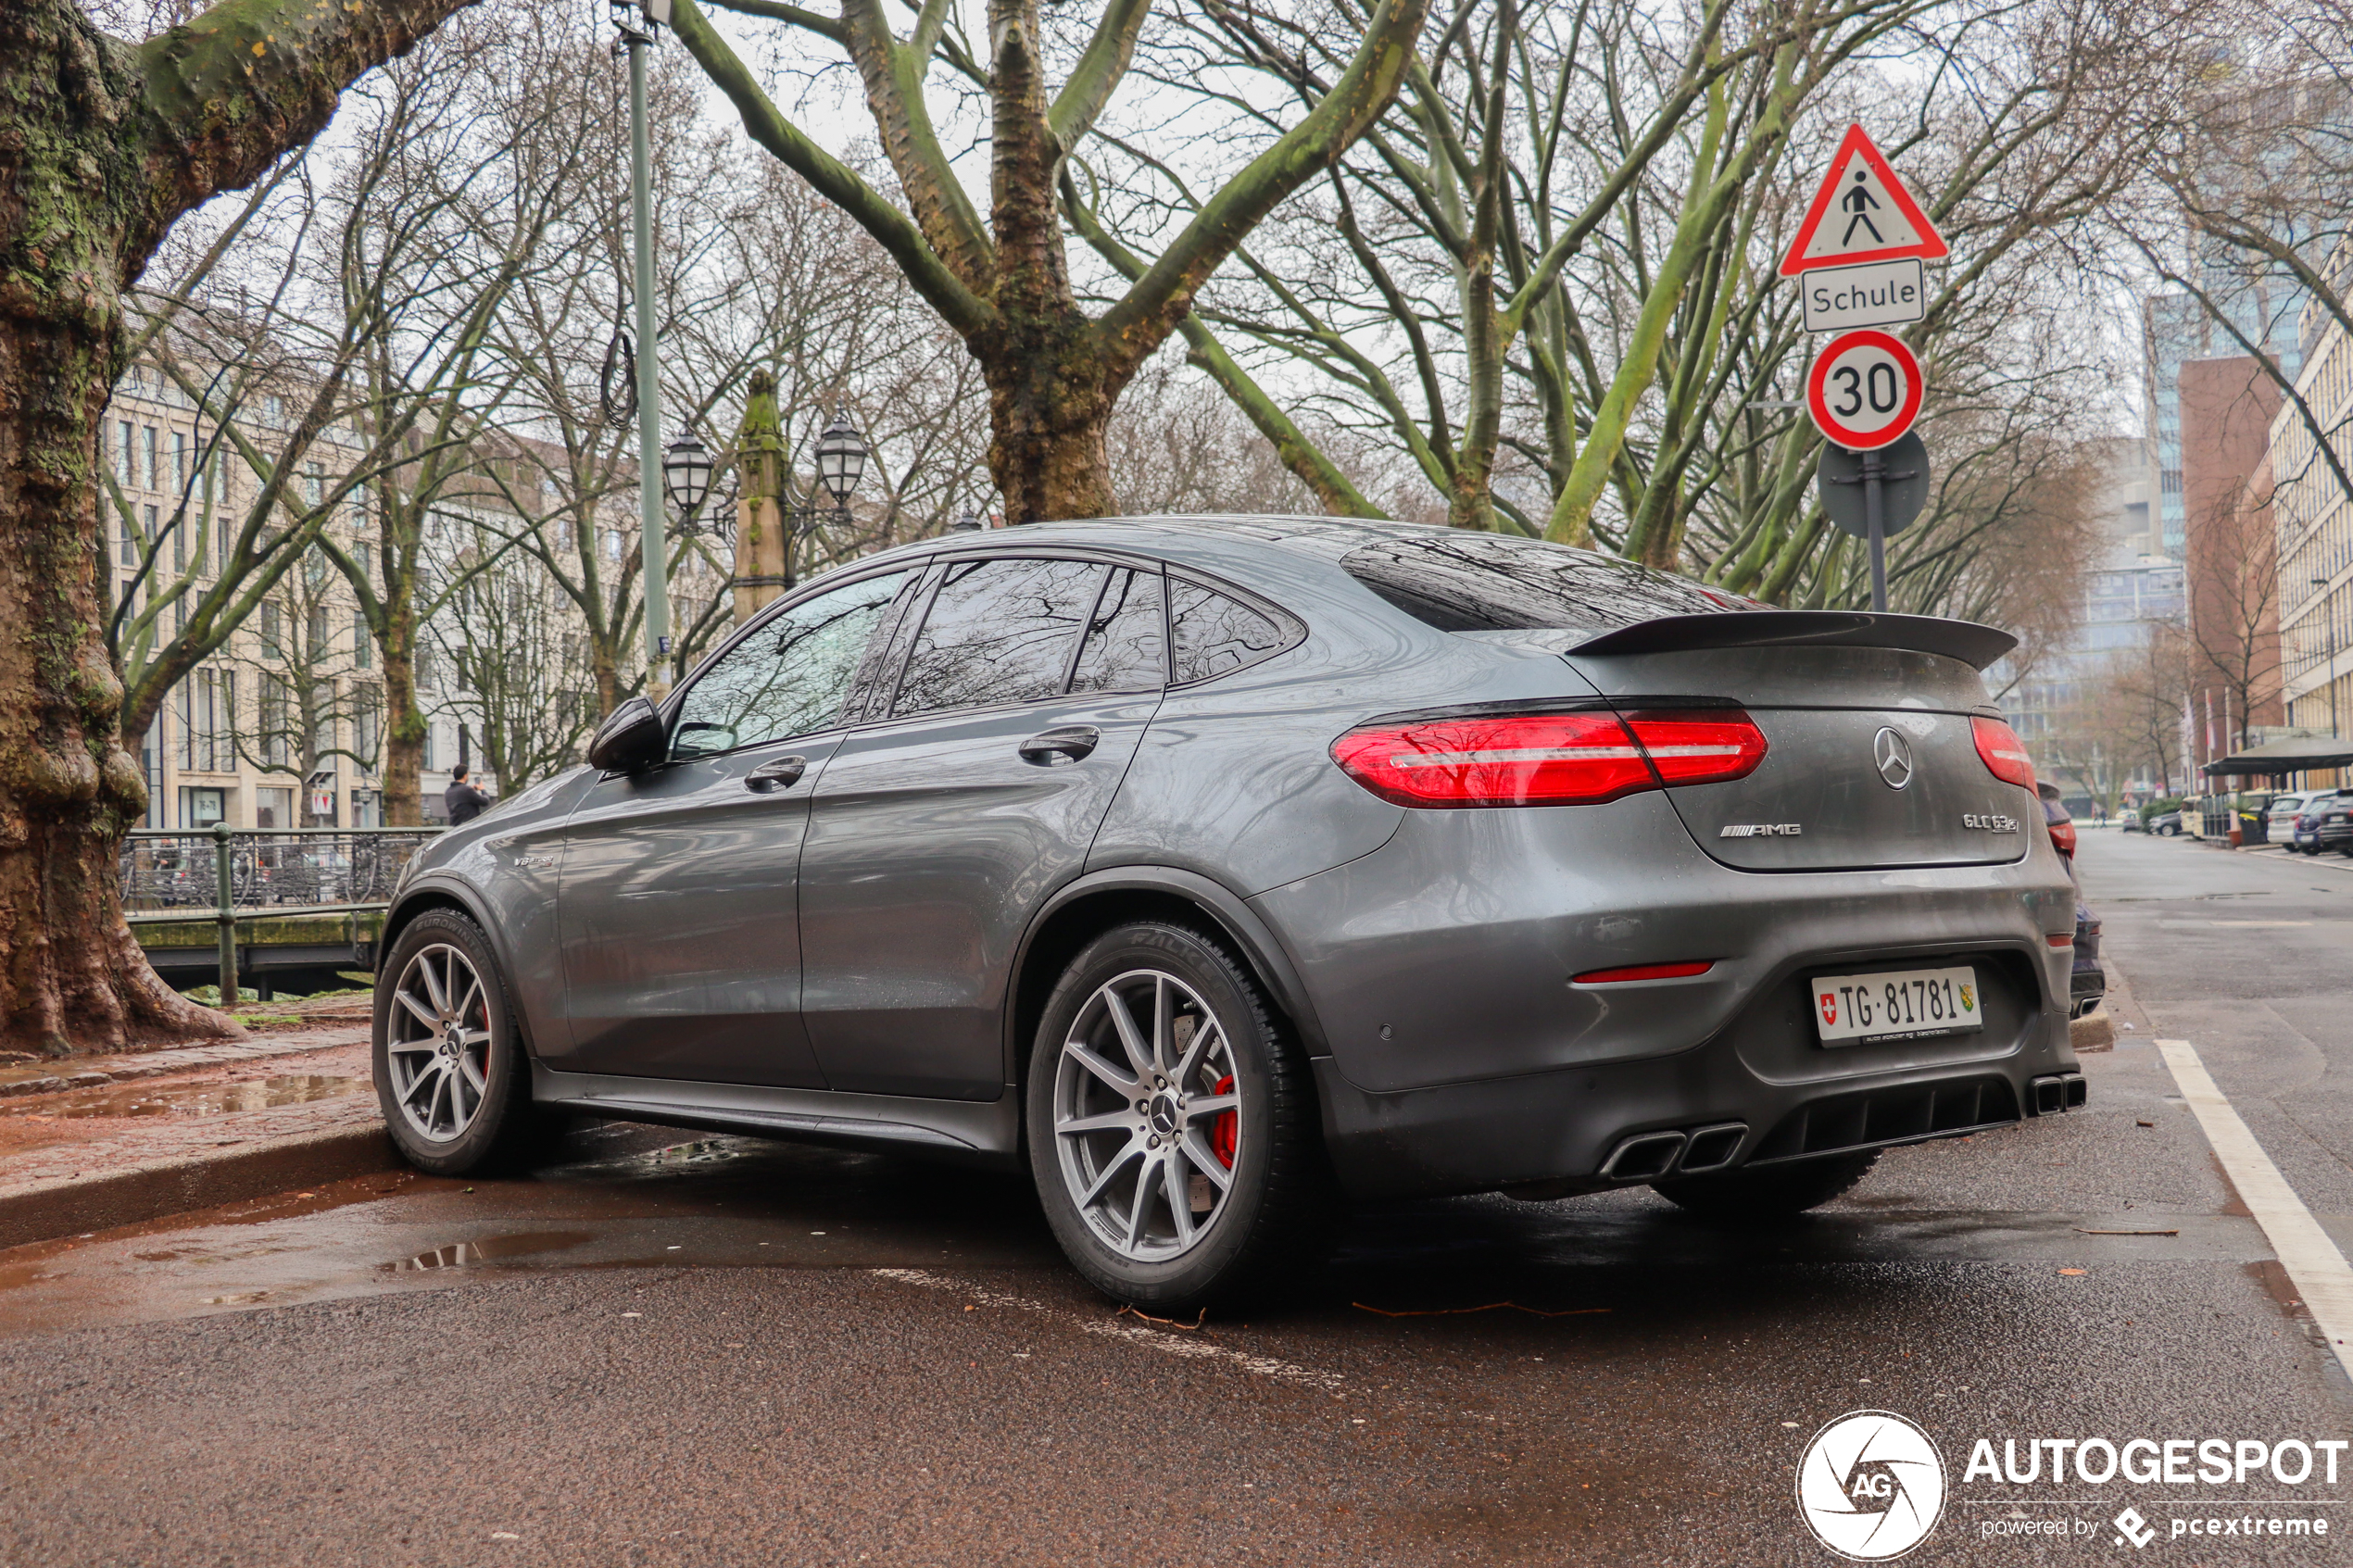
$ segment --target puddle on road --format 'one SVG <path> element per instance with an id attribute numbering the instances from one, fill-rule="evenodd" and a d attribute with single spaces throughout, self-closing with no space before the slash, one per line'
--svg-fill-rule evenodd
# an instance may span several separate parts
<path id="1" fill-rule="evenodd" d="M 345 1076 L 303 1074 L 277 1076 L 248 1082 L 163 1086 L 134 1083 L 0 1102 L 0 1117 L 31 1117 L 66 1119 L 217 1115 L 303 1104 L 364 1092 L 371 1087 L 369 1079 Z"/>
<path id="2" fill-rule="evenodd" d="M 461 1268 L 497 1261 L 578 1247 L 596 1239 L 596 1233 L 583 1230 L 518 1233 L 449 1244 L 397 1261 L 376 1265 L 379 1273 Z"/>

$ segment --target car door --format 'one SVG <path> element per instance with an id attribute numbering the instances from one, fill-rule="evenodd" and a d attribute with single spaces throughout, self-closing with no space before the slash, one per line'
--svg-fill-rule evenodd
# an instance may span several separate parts
<path id="1" fill-rule="evenodd" d="M 673 709 L 667 760 L 641 773 L 601 779 L 569 821 L 559 919 L 573 1046 L 569 1058 L 549 1064 L 569 1071 L 787 1086 L 824 1086 L 799 1012 L 801 980 L 796 884 L 812 785 L 841 741 L 843 716 L 913 573 L 903 571 L 862 577 L 806 597 L 762 620 L 698 672 Z"/>
<path id="2" fill-rule="evenodd" d="M 805 1016 L 818 1063 L 833 1089 L 967 1099 L 996 1098 L 1006 1082 L 1000 1010 L 1013 951 L 1039 905 L 1079 870 L 1166 682 L 1165 588 L 1159 570 L 1073 558 L 1002 556 L 955 558 L 927 586 L 925 607 L 899 639 L 909 651 L 881 721 L 850 733 L 835 753 L 815 790 L 800 878 Z"/>

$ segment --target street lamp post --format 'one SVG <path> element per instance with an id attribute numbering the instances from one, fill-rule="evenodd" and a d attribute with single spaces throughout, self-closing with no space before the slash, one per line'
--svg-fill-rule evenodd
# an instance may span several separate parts
<path id="1" fill-rule="evenodd" d="M 656 31 L 670 20 L 672 0 L 608 0 L 611 19 L 626 45 L 629 64 L 631 122 L 631 174 L 637 381 L 640 517 L 649 697 L 658 703 L 669 694 L 671 648 L 664 525 L 660 471 L 661 456 L 650 207 L 646 52 L 654 42 Z"/>
<path id="2" fill-rule="evenodd" d="M 689 433 L 670 445 L 661 464 L 663 487 L 669 502 L 679 511 L 682 526 L 690 526 L 707 498 L 716 464 L 699 440 Z"/>
<path id="3" fill-rule="evenodd" d="M 866 443 L 844 413 L 839 411 L 817 439 L 812 453 L 814 475 L 804 499 L 792 500 L 790 474 L 782 477 L 786 495 L 779 509 L 784 533 L 784 589 L 787 591 L 794 585 L 794 546 L 799 533 L 827 520 L 845 523 L 849 519 L 848 502 L 861 480 L 869 454 Z M 830 506 L 819 501 L 821 494 L 831 497 Z"/>

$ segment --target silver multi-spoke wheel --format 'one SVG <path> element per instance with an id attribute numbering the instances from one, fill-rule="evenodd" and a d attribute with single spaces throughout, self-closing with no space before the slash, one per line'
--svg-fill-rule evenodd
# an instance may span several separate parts
<path id="1" fill-rule="evenodd" d="M 1055 1076 L 1052 1116 L 1060 1169 L 1077 1212 L 1098 1238 L 1128 1261 L 1164 1261 L 1189 1250 L 1215 1226 L 1228 1200 L 1239 1143 L 1239 1098 L 1231 1042 L 1202 996 L 1178 977 L 1162 971 L 1138 968 L 1103 983 L 1080 1009 L 1063 1043 Z"/>
<path id="2" fill-rule="evenodd" d="M 491 1035 L 488 994 L 472 961 L 457 947 L 436 942 L 412 954 L 396 983 L 385 1050 L 393 1098 L 411 1130 L 426 1140 L 441 1144 L 458 1139 L 473 1123 L 487 1093 Z"/>

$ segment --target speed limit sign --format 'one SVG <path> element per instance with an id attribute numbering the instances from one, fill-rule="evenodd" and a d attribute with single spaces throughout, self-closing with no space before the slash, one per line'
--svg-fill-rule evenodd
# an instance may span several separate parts
<path id="1" fill-rule="evenodd" d="M 1831 339 L 1815 358 L 1807 379 L 1806 402 L 1815 425 L 1830 441 L 1851 450 L 1869 450 L 1886 446 L 1902 437 L 1914 422 L 1922 401 L 1923 388 L 1919 365 L 1910 350 L 1896 336 L 1869 329 L 1847 332 Z"/>

